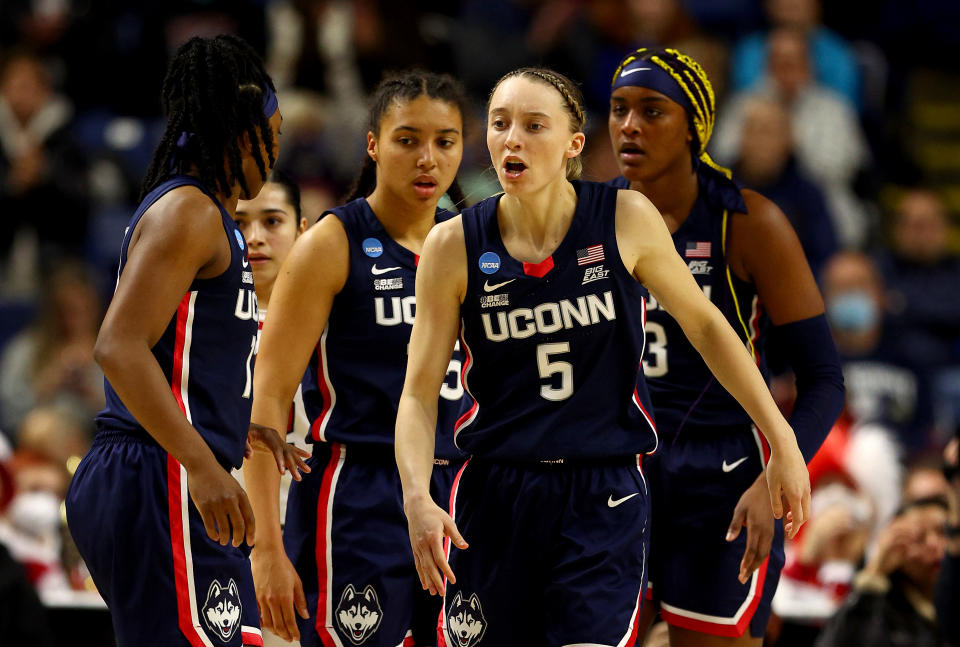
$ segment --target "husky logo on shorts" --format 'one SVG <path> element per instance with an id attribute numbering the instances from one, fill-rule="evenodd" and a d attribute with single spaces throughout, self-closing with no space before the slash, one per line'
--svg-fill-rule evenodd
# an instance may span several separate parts
<path id="1" fill-rule="evenodd" d="M 336 614 L 342 630 L 354 644 L 359 645 L 365 641 L 378 629 L 383 614 L 375 591 L 372 585 L 367 585 L 361 593 L 357 592 L 353 585 L 349 584 L 345 589 L 338 605 Z"/>
<path id="2" fill-rule="evenodd" d="M 213 580 L 209 588 L 206 600 L 202 608 L 202 615 L 209 629 L 214 633 L 224 642 L 229 642 L 240 626 L 241 612 L 241 603 L 238 588 L 232 577 L 225 588 L 217 580 Z"/>
<path id="3" fill-rule="evenodd" d="M 447 614 L 447 631 L 451 641 L 456 647 L 472 647 L 481 641 L 487 625 L 478 596 L 474 593 L 465 602 L 461 592 L 457 592 L 450 604 Z"/>

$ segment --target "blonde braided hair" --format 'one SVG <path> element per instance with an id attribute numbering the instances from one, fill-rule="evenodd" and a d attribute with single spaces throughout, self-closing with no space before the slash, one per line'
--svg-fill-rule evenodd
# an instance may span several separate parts
<path id="1" fill-rule="evenodd" d="M 571 124 L 571 133 L 583 132 L 586 122 L 586 114 L 583 107 L 584 101 L 581 91 L 574 82 L 565 76 L 548 68 L 524 67 L 507 73 L 497 81 L 492 90 L 488 99 L 488 107 L 495 91 L 505 80 L 515 77 L 526 77 L 536 79 L 552 87 L 558 91 L 563 99 L 569 115 Z M 566 160 L 566 179 L 579 179 L 582 173 L 582 159 L 580 155 Z"/>

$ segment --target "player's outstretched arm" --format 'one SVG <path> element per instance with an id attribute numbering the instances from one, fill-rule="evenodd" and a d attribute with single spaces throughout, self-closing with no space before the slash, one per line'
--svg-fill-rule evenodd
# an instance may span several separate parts
<path id="1" fill-rule="evenodd" d="M 408 350 L 408 362 L 404 386 L 399 404 L 396 428 L 395 447 L 411 544 L 422 587 L 433 595 L 444 591 L 443 577 L 456 582 L 443 550 L 443 539 L 446 535 L 461 549 L 468 547 L 449 515 L 433 502 L 429 488 L 434 456 L 438 398 L 459 328 L 459 308 L 466 291 L 466 254 L 461 219 L 457 217 L 434 227 L 426 238 L 417 271 L 416 288 L 417 311 Z"/>
<path id="2" fill-rule="evenodd" d="M 246 538 L 248 544 L 253 544 L 255 531 L 253 513 L 241 487 L 219 464 L 207 444 L 187 420 L 177 403 L 161 368 L 151 351 L 162 335 L 194 279 L 218 276 L 230 266 L 231 250 L 218 207 L 197 188 L 183 187 L 169 192 L 148 209 L 131 235 L 126 264 L 100 330 L 94 350 L 95 359 L 127 408 L 152 437 L 188 471 L 190 497 L 200 512 L 208 536 L 225 546 L 231 539 L 236 547 Z"/>
<path id="3" fill-rule="evenodd" d="M 643 195 L 633 191 L 621 191 L 618 196 L 617 219 L 617 237 L 624 263 L 677 321 L 719 381 L 739 402 L 768 439 L 772 453 L 767 469 L 767 479 L 774 515 L 779 519 L 784 513 L 782 495 L 788 503 L 785 531 L 792 537 L 809 515 L 810 485 L 806 467 L 792 430 L 777 408 L 761 375 L 750 355 L 718 309 L 706 298 L 676 251 L 671 237 L 658 211 Z"/>
<path id="4" fill-rule="evenodd" d="M 264 323 L 255 367 L 251 426 L 283 443 L 291 403 L 311 355 L 326 326 L 334 297 L 345 284 L 349 268 L 348 240 L 340 220 L 334 216 L 327 216 L 298 238 L 280 269 L 270 299 L 270 307 Z M 274 453 L 255 451 L 244 463 L 244 474 L 248 495 L 259 525 L 259 534 L 251 558 L 255 588 L 263 625 L 285 640 L 300 639 L 295 616 L 308 617 L 302 584 L 283 548 L 279 505 L 280 473 Z M 294 479 L 300 476 L 293 470 Z"/>

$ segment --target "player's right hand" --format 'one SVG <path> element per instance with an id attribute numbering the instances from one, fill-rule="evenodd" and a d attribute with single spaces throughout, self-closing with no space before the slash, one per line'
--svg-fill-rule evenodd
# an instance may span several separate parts
<path id="1" fill-rule="evenodd" d="M 433 595 L 444 593 L 444 575 L 452 584 L 457 581 L 448 563 L 443 544 L 444 537 L 449 537 L 459 549 L 466 549 L 468 545 L 461 535 L 452 518 L 427 495 L 405 503 L 404 507 L 408 522 L 408 527 L 411 545 L 419 578 L 423 589 L 428 591 Z"/>
<path id="2" fill-rule="evenodd" d="M 245 537 L 247 544 L 253 546 L 255 537 L 255 523 L 253 511 L 244 491 L 237 481 L 214 460 L 212 464 L 204 465 L 188 472 L 188 489 L 191 497 L 201 516 L 206 532 L 211 539 L 225 546 L 231 541 L 231 528 L 233 546 L 240 546 Z"/>
<path id="3" fill-rule="evenodd" d="M 305 596 L 301 580 L 282 547 L 272 548 L 257 546 L 251 552 L 250 559 L 257 601 L 261 618 L 261 626 L 270 630 L 283 640 L 290 641 L 300 639 L 295 613 L 304 619 L 309 618 Z"/>
<path id="4" fill-rule="evenodd" d="M 784 530 L 787 538 L 792 539 L 806 520 L 810 518 L 811 504 L 811 489 L 808 472 L 802 455 L 794 442 L 793 446 L 772 452 L 765 470 L 771 504 L 775 519 L 784 518 Z"/>

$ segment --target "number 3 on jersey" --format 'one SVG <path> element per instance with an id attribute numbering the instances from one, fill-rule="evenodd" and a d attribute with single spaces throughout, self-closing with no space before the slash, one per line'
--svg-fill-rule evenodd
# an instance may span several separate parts
<path id="1" fill-rule="evenodd" d="M 642 362 L 645 376 L 652 378 L 661 377 L 667 374 L 668 370 L 667 343 L 667 337 L 664 328 L 660 323 L 648 321 L 645 326 L 646 336 L 646 348 Z"/>

